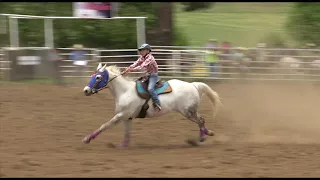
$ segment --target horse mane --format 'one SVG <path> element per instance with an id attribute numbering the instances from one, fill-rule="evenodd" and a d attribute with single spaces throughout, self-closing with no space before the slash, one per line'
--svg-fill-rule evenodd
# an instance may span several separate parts
<path id="1" fill-rule="evenodd" d="M 121 73 L 121 72 L 120 68 L 115 65 L 110 65 L 112 66 L 108 66 L 105 68 L 109 70 L 107 71 L 112 71 L 110 72 L 117 74 L 115 75 L 120 75 Z M 136 80 L 131 77 L 125 76 L 121 76 L 124 78 L 130 81 L 134 81 Z"/>
<path id="2" fill-rule="evenodd" d="M 108 66 L 105 68 L 112 72 L 116 74 L 117 75 L 118 75 L 122 72 L 121 71 L 116 65 L 110 65 L 112 66 Z"/>

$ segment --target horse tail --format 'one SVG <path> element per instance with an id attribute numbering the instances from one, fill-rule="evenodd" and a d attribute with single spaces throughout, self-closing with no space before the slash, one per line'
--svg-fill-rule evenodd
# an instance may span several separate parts
<path id="1" fill-rule="evenodd" d="M 206 94 L 209 98 L 212 104 L 213 112 L 213 118 L 215 118 L 220 106 L 222 106 L 222 104 L 219 96 L 217 92 L 213 91 L 207 84 L 200 82 L 193 82 L 193 83 L 199 91 L 200 97 L 204 94 Z"/>

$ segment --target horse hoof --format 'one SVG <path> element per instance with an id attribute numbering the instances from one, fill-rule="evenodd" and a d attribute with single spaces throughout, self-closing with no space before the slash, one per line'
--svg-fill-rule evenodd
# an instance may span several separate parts
<path id="1" fill-rule="evenodd" d="M 214 132 L 210 130 L 208 130 L 206 134 L 206 135 L 210 136 L 214 136 Z"/>
<path id="2" fill-rule="evenodd" d="M 88 144 L 90 143 L 90 138 L 89 137 L 85 137 L 82 141 L 83 143 Z"/>
<path id="3" fill-rule="evenodd" d="M 199 140 L 200 142 L 204 142 L 205 141 L 205 137 L 200 137 Z"/>

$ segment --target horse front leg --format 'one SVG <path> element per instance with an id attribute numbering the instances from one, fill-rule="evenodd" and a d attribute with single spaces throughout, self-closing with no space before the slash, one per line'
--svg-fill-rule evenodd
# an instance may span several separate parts
<path id="1" fill-rule="evenodd" d="M 127 119 L 129 120 L 124 120 L 122 121 L 124 126 L 124 138 L 121 144 L 120 145 L 120 146 L 125 147 L 129 146 L 130 140 L 131 128 L 132 122 L 132 118 Z"/>
<path id="2" fill-rule="evenodd" d="M 112 125 L 116 124 L 122 120 L 123 120 L 123 114 L 121 113 L 119 113 L 115 115 L 112 119 L 105 123 L 106 124 L 101 125 L 101 127 L 93 132 L 89 135 L 84 138 L 83 141 L 86 144 L 90 143 L 91 140 L 95 138 L 102 132 L 106 130 Z"/>

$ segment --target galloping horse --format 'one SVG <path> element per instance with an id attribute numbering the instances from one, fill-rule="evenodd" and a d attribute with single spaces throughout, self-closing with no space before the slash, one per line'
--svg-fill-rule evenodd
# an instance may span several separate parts
<path id="1" fill-rule="evenodd" d="M 218 94 L 207 85 L 200 82 L 194 82 L 190 83 L 174 79 L 164 82 L 158 81 L 156 87 L 155 87 L 160 99 L 162 107 L 161 111 L 156 110 L 152 105 L 147 88 L 148 79 L 141 79 L 135 81 L 123 76 L 120 71 L 116 66 L 107 66 L 106 63 L 103 67 L 101 63 L 97 66 L 97 71 L 92 75 L 88 84 L 83 90 L 85 95 L 88 96 L 94 94 L 103 89 L 109 87 L 115 99 L 116 106 L 115 109 L 115 116 L 110 120 L 104 124 L 98 129 L 83 139 L 83 142 L 87 144 L 93 139 L 112 125 L 116 124 L 121 121 L 124 123 L 124 140 L 120 146 L 129 146 L 130 134 L 132 119 L 137 118 L 150 118 L 163 115 L 172 111 L 179 112 L 184 116 L 199 125 L 200 131 L 200 137 L 199 141 L 202 142 L 205 140 L 205 135 L 212 136 L 214 135 L 213 131 L 209 130 L 205 127 L 205 119 L 199 115 L 198 108 L 202 94 L 206 94 L 212 102 L 213 108 L 213 119 L 216 115 L 221 102 Z"/>

